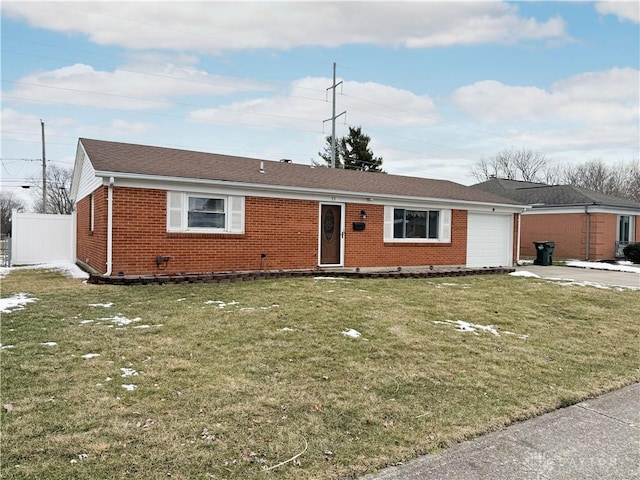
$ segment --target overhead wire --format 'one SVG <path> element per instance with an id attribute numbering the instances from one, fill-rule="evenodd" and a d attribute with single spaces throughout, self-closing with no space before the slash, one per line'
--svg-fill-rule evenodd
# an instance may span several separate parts
<path id="1" fill-rule="evenodd" d="M 53 5 L 84 11 L 92 15 L 99 15 L 150 27 L 157 28 L 181 34 L 231 43 L 227 40 L 205 34 L 170 28 L 158 24 L 92 10 L 76 5 L 72 5 L 59 2 L 46 2 Z M 3 82 L 82 93 L 114 97 L 179 106 L 202 108 L 202 106 L 189 103 L 122 95 L 23 82 L 12 80 L 3 80 Z M 230 87 L 224 83 L 135 70 L 117 67 L 119 71 L 188 82 L 192 82 L 216 86 Z M 375 132 L 384 137 L 390 137 L 422 144 L 469 153 L 477 156 L 477 152 L 394 134 L 367 126 L 367 130 Z M 311 119 L 282 115 L 270 114 L 262 112 L 249 112 L 236 110 L 225 107 L 212 107 L 213 110 L 227 111 L 247 115 L 252 115 L 313 123 Z M 408 125 L 425 126 L 422 122 L 414 122 L 401 118 L 375 111 L 363 109 L 355 105 L 349 105 L 348 108 L 391 120 L 400 124 Z M 236 125 L 257 128 L 266 128 L 263 124 L 234 121 L 212 120 L 191 118 L 192 121 L 202 122 L 217 125 Z M 347 93 L 342 96 L 399 113 L 416 113 L 389 105 L 385 105 Z M 154 112 L 148 112 L 109 107 L 100 107 L 109 110 L 184 119 L 183 116 Z M 220 76 L 225 79 L 236 81 L 234 89 L 245 91 L 253 91 L 257 92 L 274 91 L 273 88 L 253 88 L 238 84 L 238 80 L 247 81 L 238 77 Z M 63 102 L 53 102 L 8 95 L 3 98 L 15 99 L 57 105 L 63 105 L 86 108 L 86 105 Z M 267 87 L 272 86 L 291 88 L 291 84 L 260 81 L 249 81 L 248 83 L 263 84 Z M 322 132 L 284 126 L 271 125 L 268 127 L 317 134 Z M 74 61 L 29 53 L 20 53 L 7 50 L 3 53 L 26 55 L 62 61 Z M 322 101 L 316 98 L 288 94 L 282 98 L 297 98 L 309 101 Z M 298 86 L 302 90 L 319 92 L 321 90 Z M 250 47 L 235 39 L 235 44 L 241 47 Z M 508 138 L 491 132 L 484 132 L 499 138 Z M 400 148 L 395 149 L 424 155 L 424 152 L 414 152 Z M 433 116 L 423 115 L 425 119 L 436 120 Z M 429 128 L 444 128 L 440 125 L 430 125 Z M 166 66 L 166 63 L 154 62 L 147 62 Z M 460 134 L 460 128 L 456 128 L 456 133 Z"/>
<path id="2" fill-rule="evenodd" d="M 95 95 L 134 100 L 139 100 L 153 103 L 157 103 L 198 108 L 203 108 L 202 105 L 198 105 L 184 102 L 179 102 L 166 100 L 124 95 L 113 94 L 102 92 L 55 86 L 35 84 L 24 82 L 8 80 L 0 80 L 4 83 L 10 83 L 31 86 L 39 88 L 46 88 L 66 91 L 78 93 L 85 93 Z M 313 123 L 317 123 L 317 121 L 299 117 L 295 117 L 283 115 L 270 114 L 261 112 L 244 112 L 224 107 L 213 107 L 210 109 L 226 111 L 248 115 L 255 115 L 299 121 L 303 121 Z M 193 118 L 191 120 L 198 120 Z"/>

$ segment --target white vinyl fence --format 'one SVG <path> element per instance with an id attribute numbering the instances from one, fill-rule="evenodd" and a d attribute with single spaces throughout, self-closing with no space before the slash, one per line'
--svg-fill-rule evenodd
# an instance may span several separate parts
<path id="1" fill-rule="evenodd" d="M 11 265 L 24 265 L 55 262 L 70 262 L 75 263 L 76 256 L 75 225 L 75 214 L 69 215 L 22 213 L 12 211 Z"/>

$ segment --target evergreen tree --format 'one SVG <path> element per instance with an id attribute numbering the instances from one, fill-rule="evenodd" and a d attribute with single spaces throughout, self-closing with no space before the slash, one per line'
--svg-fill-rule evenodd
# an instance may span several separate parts
<path id="1" fill-rule="evenodd" d="M 382 169 L 382 157 L 375 157 L 373 153 L 369 147 L 370 137 L 363 133 L 361 127 L 349 127 L 349 134 L 345 137 L 338 138 L 336 142 L 336 157 L 335 164 L 337 168 L 385 173 Z M 319 152 L 319 156 L 325 161 L 329 167 L 331 164 L 331 143 L 332 137 L 329 136 L 325 138 L 327 142 L 324 148 L 324 152 Z"/>

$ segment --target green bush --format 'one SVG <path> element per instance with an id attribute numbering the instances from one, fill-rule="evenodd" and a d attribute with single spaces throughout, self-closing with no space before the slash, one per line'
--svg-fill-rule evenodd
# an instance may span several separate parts
<path id="1" fill-rule="evenodd" d="M 626 258 L 634 263 L 640 263 L 640 243 L 632 243 L 623 248 L 623 253 Z"/>

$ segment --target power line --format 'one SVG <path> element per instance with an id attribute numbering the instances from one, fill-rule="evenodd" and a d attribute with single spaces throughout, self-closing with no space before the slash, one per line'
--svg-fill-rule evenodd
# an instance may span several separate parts
<path id="1" fill-rule="evenodd" d="M 261 80 L 252 80 L 248 82 L 246 78 L 215 74 L 215 76 L 229 81 L 229 83 L 225 83 L 208 80 L 202 80 L 191 78 L 135 70 L 118 66 L 113 70 L 141 75 L 177 80 L 194 83 L 246 91 L 263 92 L 274 91 L 274 88 L 255 88 L 242 85 L 243 82 L 248 83 L 263 84 L 267 87 L 281 87 L 290 88 L 291 84 Z M 77 63 L 76 60 L 31 53 L 25 52 L 18 52 L 5 49 L 3 55 L 10 54 L 23 57 L 26 56 L 45 59 Z M 323 93 L 324 90 L 301 86 L 296 86 L 296 88 L 312 92 Z M 166 63 L 142 61 L 142 63 L 166 67 Z M 100 67 L 107 68 L 106 65 L 98 63 L 92 63 L 92 67 Z M 293 98 L 312 98 L 295 96 Z M 113 68 L 110 64 L 108 68 Z"/>
<path id="2" fill-rule="evenodd" d="M 160 103 L 179 106 L 184 106 L 202 109 L 202 105 L 198 105 L 194 104 L 164 100 L 159 100 L 148 98 L 113 94 L 101 92 L 63 87 L 46 85 L 42 85 L 16 81 L 6 80 L 2 80 L 3 83 L 10 83 L 31 86 L 41 88 L 46 88 L 73 92 L 78 93 L 88 93 L 88 94 L 135 100 L 141 100 L 156 103 Z M 313 123 L 317 123 L 317 121 L 298 117 L 294 117 L 282 115 L 271 114 L 260 112 L 244 112 L 224 107 L 213 107 L 212 109 L 216 110 L 227 111 L 235 113 L 241 113 L 247 115 L 256 115 L 300 121 L 304 121 Z M 320 101 L 315 99 L 307 99 L 309 100 Z"/>
<path id="3" fill-rule="evenodd" d="M 163 74 L 145 72 L 117 67 L 118 71 L 196 83 L 229 88 L 229 84 Z M 140 100 L 144 101 L 202 108 L 201 105 L 140 97 L 109 94 L 102 92 L 89 91 L 76 89 L 67 90 L 99 95 L 103 95 Z M 375 102 L 342 92 L 341 96 L 402 113 L 415 114 L 415 112 Z M 378 112 L 364 109 L 349 104 L 350 109 L 393 120 L 399 123 L 421 125 L 420 123 L 408 121 L 389 115 L 385 115 Z M 219 76 L 235 82 L 233 88 L 239 90 L 261 92 L 270 91 L 267 89 L 245 87 L 237 83 L 247 81 L 241 77 Z M 464 129 L 481 133 L 482 137 L 466 134 L 464 136 L 483 139 L 488 135 L 496 138 L 509 139 L 509 137 L 485 130 L 466 127 Z M 6 50 L 2 53 L 17 54 L 49 59 L 73 62 L 74 60 L 27 53 L 20 53 Z M 442 122 L 429 127 L 444 130 L 449 130 L 444 127 L 443 123 L 451 124 L 454 134 L 460 134 L 461 127 L 450 122 Z M 65 87 L 57 87 L 10 80 L 1 81 L 44 88 L 50 88 L 65 89 Z M 283 98 L 296 98 L 313 101 L 323 101 L 316 98 L 288 94 Z M 266 85 L 272 85 L 288 88 L 292 85 L 275 82 L 257 81 Z M 277 115 L 258 112 L 239 112 L 245 115 L 261 115 L 278 117 Z M 321 92 L 321 90 L 297 85 L 296 88 L 316 92 Z M 224 111 L 238 112 L 237 110 L 230 109 L 223 107 L 215 107 L 216 109 Z M 422 114 L 425 118 L 435 121 L 439 121 L 436 117 Z M 146 61 L 143 63 L 155 64 L 165 66 L 163 63 Z M 300 119 L 292 117 L 279 116 L 283 118 Z M 313 120 L 305 119 L 299 120 L 313 122 Z"/>
<path id="4" fill-rule="evenodd" d="M 145 101 L 164 104 L 197 108 L 202 108 L 202 105 L 140 97 L 111 94 L 100 92 L 44 85 L 8 80 L 1 80 L 4 82 L 44 88 L 56 89 L 84 93 Z M 214 110 L 227 111 L 244 115 L 252 115 L 286 119 L 314 123 L 316 120 L 257 112 L 249 112 L 236 110 L 223 107 L 213 107 Z M 143 75 L 162 77 L 176 80 L 214 85 L 222 85 L 226 87 L 229 85 L 180 77 L 118 68 L 118 70 Z M 409 121 L 389 115 L 349 105 L 350 109 L 389 119 L 402 124 L 424 126 L 420 123 Z M 353 95 L 340 93 L 346 97 L 397 112 L 415 114 L 409 111 L 392 106 L 382 104 L 361 98 Z M 193 119 L 197 121 L 218 124 L 225 124 L 251 126 L 263 126 L 237 122 L 208 121 L 201 119 Z M 509 139 L 508 137 L 484 130 L 476 129 L 469 129 L 484 133 L 485 137 L 476 137 L 472 135 L 464 134 L 476 138 L 484 138 L 489 135 L 496 138 Z M 315 98 L 293 95 L 287 95 L 283 98 L 298 98 L 317 102 L 322 100 Z M 265 90 L 245 88 L 240 86 L 235 86 L 234 88 L 264 92 Z M 430 125 L 430 128 L 444 129 L 443 125 Z M 58 103 L 56 104 L 87 107 L 79 104 Z M 296 88 L 302 88 L 312 91 L 320 92 L 320 90 L 297 86 Z M 134 113 L 144 113 L 131 110 L 114 109 Z M 450 148 L 456 150 L 462 150 L 457 148 L 438 145 L 442 148 Z M 460 134 L 460 127 L 456 127 L 454 134 Z M 426 119 L 437 120 L 431 116 L 425 115 Z M 31 55 L 34 56 L 54 59 L 56 58 L 37 55 Z M 4 98 L 19 98 L 8 95 Z M 30 101 L 43 101 L 32 99 L 24 99 Z M 387 132 L 380 132 L 385 136 Z M 111 110 L 114 108 L 102 107 Z M 236 77 L 224 77 L 232 79 Z M 273 127 L 277 128 L 287 128 L 285 127 Z M 404 138 L 399 136 L 395 137 Z"/>

